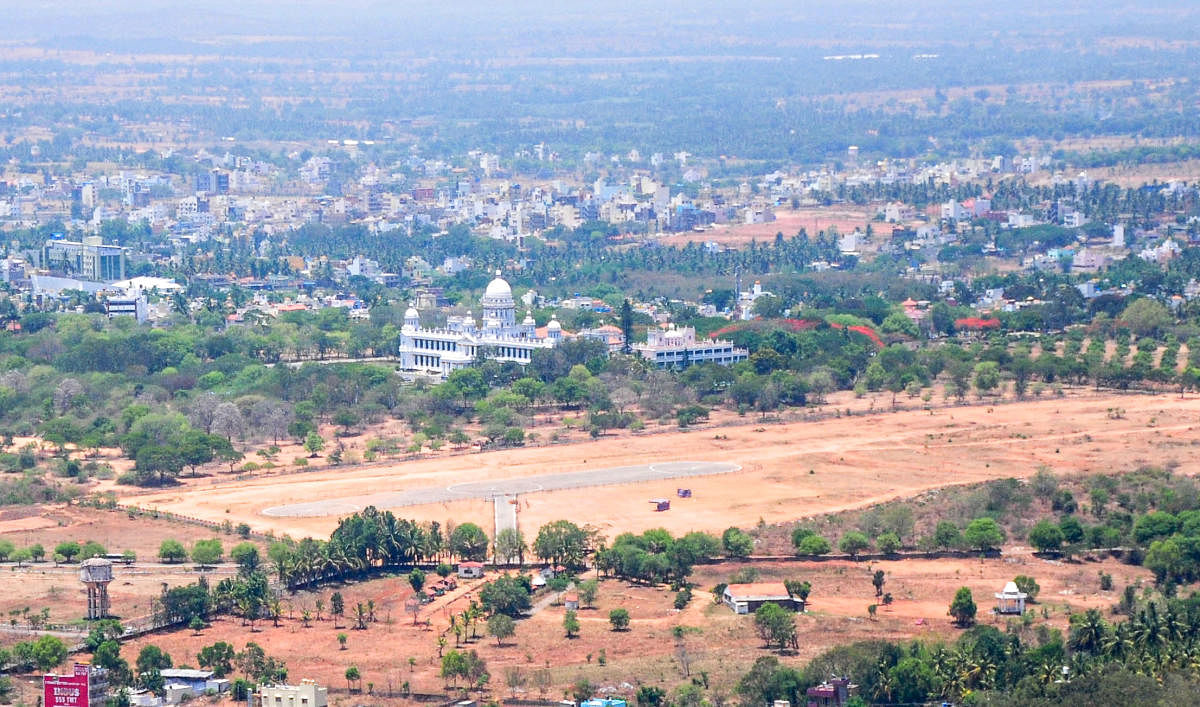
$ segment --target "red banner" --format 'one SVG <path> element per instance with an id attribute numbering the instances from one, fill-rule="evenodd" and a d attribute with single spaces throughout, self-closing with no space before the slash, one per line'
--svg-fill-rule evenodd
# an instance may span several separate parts
<path id="1" fill-rule="evenodd" d="M 66 676 L 54 675 L 44 675 L 44 707 L 87 707 L 89 703 L 89 666 L 81 664 L 76 664 L 74 674 Z"/>

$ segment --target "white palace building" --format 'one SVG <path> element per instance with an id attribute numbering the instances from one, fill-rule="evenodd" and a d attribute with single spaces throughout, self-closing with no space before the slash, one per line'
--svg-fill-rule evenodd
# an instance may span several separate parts
<path id="1" fill-rule="evenodd" d="M 401 369 L 408 373 L 444 377 L 456 370 L 470 366 L 479 358 L 524 364 L 529 363 L 535 350 L 553 348 L 562 338 L 561 324 L 555 318 L 549 322 L 544 337 L 539 337 L 534 320 L 528 312 L 519 325 L 515 318 L 515 303 L 510 285 L 496 273 L 497 277 L 489 283 L 482 299 L 483 323 L 481 328 L 471 315 L 450 317 L 444 329 L 421 328 L 418 310 L 410 307 L 406 312 L 400 338 L 399 352 Z"/>

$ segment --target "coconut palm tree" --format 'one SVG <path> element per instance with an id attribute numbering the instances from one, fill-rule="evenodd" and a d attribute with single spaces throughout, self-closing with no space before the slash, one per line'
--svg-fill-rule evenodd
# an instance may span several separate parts
<path id="1" fill-rule="evenodd" d="M 1072 650 L 1090 653 L 1097 653 L 1101 650 L 1108 628 L 1099 611 L 1093 608 L 1080 615 L 1072 616 L 1069 644 Z"/>

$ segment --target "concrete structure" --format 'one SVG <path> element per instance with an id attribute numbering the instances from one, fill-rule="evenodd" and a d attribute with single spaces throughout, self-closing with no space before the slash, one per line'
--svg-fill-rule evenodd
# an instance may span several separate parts
<path id="1" fill-rule="evenodd" d="M 562 598 L 564 609 L 569 610 L 578 610 L 580 606 L 579 598 L 577 593 L 565 593 Z"/>
<path id="2" fill-rule="evenodd" d="M 841 707 L 848 702 L 850 698 L 857 695 L 859 686 L 852 683 L 848 677 L 840 677 L 824 682 L 820 685 L 808 688 L 806 692 L 807 707 Z"/>
<path id="3" fill-rule="evenodd" d="M 261 707 L 326 707 L 328 703 L 327 688 L 319 686 L 315 681 L 305 679 L 298 685 L 273 685 L 261 687 L 259 692 Z"/>
<path id="4" fill-rule="evenodd" d="M 41 265 L 49 269 L 74 275 L 86 280 L 106 282 L 125 279 L 126 248 L 104 244 L 99 236 L 88 236 L 82 242 L 53 239 L 46 241 L 42 250 Z"/>
<path id="5" fill-rule="evenodd" d="M 165 700 L 166 704 L 177 704 L 188 698 L 206 694 L 210 691 L 216 694 L 225 693 L 230 687 L 230 680 L 223 678 L 215 678 L 212 670 L 179 668 L 167 668 L 160 671 L 164 680 Z"/>
<path id="6" fill-rule="evenodd" d="M 994 595 L 997 602 L 996 613 L 1001 614 L 1023 614 L 1027 597 L 1027 594 L 1019 590 L 1015 582 L 1009 581 L 1005 586 L 1002 591 Z"/>
<path id="7" fill-rule="evenodd" d="M 462 578 L 481 578 L 484 574 L 484 567 L 481 562 L 467 561 L 465 562 L 460 562 L 457 567 L 457 575 Z"/>
<path id="8" fill-rule="evenodd" d="M 123 297 L 114 296 L 106 298 L 104 303 L 106 314 L 109 319 L 120 316 L 132 316 L 139 323 L 145 323 L 150 315 L 146 298 L 142 296 L 127 296 Z"/>
<path id="9" fill-rule="evenodd" d="M 737 614 L 745 614 L 754 613 L 758 608 L 767 603 L 775 603 L 784 608 L 791 610 L 796 608 L 796 603 L 791 596 L 782 582 L 767 582 L 763 583 L 731 584 L 727 586 L 722 595 L 722 601 Z"/>
<path id="10" fill-rule="evenodd" d="M 593 698 L 579 702 L 579 707 L 627 707 L 626 700 L 619 698 Z"/>
<path id="11" fill-rule="evenodd" d="M 730 341 L 717 339 L 697 342 L 695 331 L 692 327 L 677 328 L 673 326 L 666 330 L 651 329 L 647 333 L 647 342 L 633 345 L 633 349 L 640 355 L 660 368 L 684 368 L 695 363 L 714 363 L 720 365 L 730 365 L 747 359 L 749 354 L 747 349 L 737 347 Z"/>
<path id="12" fill-rule="evenodd" d="M 470 366 L 479 358 L 528 364 L 534 351 L 553 348 L 562 338 L 561 325 L 555 320 L 551 321 L 543 338 L 537 334 L 535 322 L 529 312 L 519 324 L 515 318 L 515 303 L 509 283 L 498 276 L 489 284 L 481 301 L 483 309 L 483 323 L 480 327 L 470 314 L 462 317 L 450 317 L 444 329 L 422 328 L 417 310 L 411 307 L 407 310 L 401 332 L 399 351 L 402 371 L 444 377 L 454 371 Z"/>
<path id="13" fill-rule="evenodd" d="M 87 587 L 87 618 L 91 620 L 105 618 L 109 612 L 110 604 L 107 589 L 108 584 L 113 580 L 112 562 L 106 559 L 94 557 L 83 562 L 80 567 L 80 579 Z"/>

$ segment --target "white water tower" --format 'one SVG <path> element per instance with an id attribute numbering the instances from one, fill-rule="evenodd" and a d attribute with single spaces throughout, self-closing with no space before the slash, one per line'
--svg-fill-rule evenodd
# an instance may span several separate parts
<path id="1" fill-rule="evenodd" d="M 113 569 L 112 562 L 104 558 L 93 557 L 81 563 L 80 572 L 80 579 L 87 587 L 87 618 L 90 620 L 108 617 L 110 605 L 107 588 L 108 584 L 113 580 Z"/>

